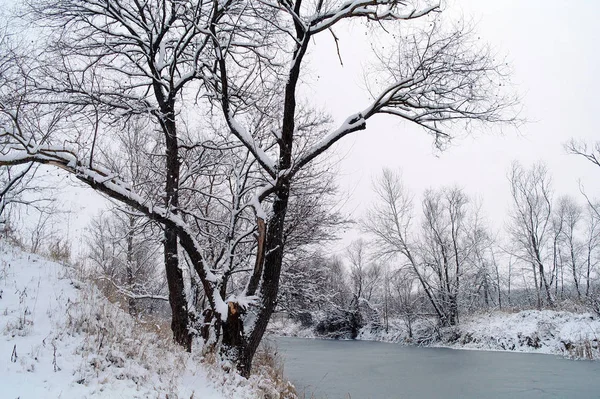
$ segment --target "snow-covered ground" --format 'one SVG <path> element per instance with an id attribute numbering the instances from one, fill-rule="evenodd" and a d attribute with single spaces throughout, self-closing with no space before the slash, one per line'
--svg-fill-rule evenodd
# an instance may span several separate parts
<path id="1" fill-rule="evenodd" d="M 247 381 L 235 373 L 227 373 L 220 367 L 203 360 L 198 350 L 190 354 L 173 345 L 167 332 L 162 337 L 138 324 L 125 312 L 101 296 L 93 286 L 77 280 L 73 269 L 18 250 L 0 241 L 0 397 L 5 398 L 187 398 L 200 398 L 205 399 L 270 397 L 264 393 L 273 389 L 265 379 L 254 376 Z"/>
<path id="2" fill-rule="evenodd" d="M 576 313 L 564 311 L 542 310 L 525 310 L 518 312 L 505 312 L 497 311 L 472 315 L 461 320 L 460 326 L 434 331 L 433 323 L 416 323 L 413 327 L 413 338 L 409 339 L 404 323 L 399 320 L 391 320 L 387 332 L 380 328 L 364 327 L 359 333 L 357 339 L 409 344 L 419 342 L 432 346 L 465 349 L 529 352 L 561 355 L 579 359 L 600 359 L 600 319 L 589 313 Z M 276 335 L 309 338 L 317 338 L 314 331 L 290 320 L 285 320 L 275 317 L 270 324 L 269 333 Z"/>
<path id="3" fill-rule="evenodd" d="M 476 315 L 466 319 L 459 328 L 450 330 L 443 335 L 444 341 L 441 343 L 453 347 L 489 350 L 513 350 L 523 352 L 532 352 L 552 354 L 559 354 L 575 358 L 589 358 L 600 359 L 600 320 L 592 314 L 586 313 L 579 314 L 565 311 L 543 310 L 525 310 L 514 313 L 498 312 Z"/>
<path id="4" fill-rule="evenodd" d="M 278 397 L 277 391 L 267 378 L 255 375 L 248 380 L 224 371 L 221 366 L 202 359 L 198 344 L 192 354 L 187 353 L 172 343 L 168 332 L 158 334 L 135 321 L 122 309 L 106 300 L 93 285 L 79 281 L 73 268 L 46 260 L 36 255 L 27 254 L 0 240 L 0 397 L 13 398 L 204 398 L 209 399 Z M 514 313 L 496 312 L 471 316 L 462 320 L 460 327 L 442 330 L 441 338 L 432 345 L 472 349 L 525 351 L 559 354 L 575 357 L 599 358 L 600 319 L 592 315 L 550 310 L 537 311 L 531 310 Z M 406 342 L 406 332 L 401 321 L 395 320 L 387 333 L 364 328 L 358 338 L 393 342 Z M 270 332 L 280 335 L 314 337 L 313 331 L 276 316 L 270 326 Z M 415 333 L 422 333 L 425 326 L 415 326 Z"/>

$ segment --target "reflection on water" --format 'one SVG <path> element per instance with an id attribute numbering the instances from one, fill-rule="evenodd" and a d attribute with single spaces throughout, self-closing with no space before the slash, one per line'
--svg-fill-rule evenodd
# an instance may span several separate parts
<path id="1" fill-rule="evenodd" d="M 411 347 L 377 342 L 355 341 L 315 340 L 293 338 L 269 338 L 274 340 L 285 360 L 285 374 L 296 386 L 299 393 L 305 393 L 305 398 L 348 399 L 451 398 L 600 398 L 600 362 L 582 361 L 573 361 L 549 355 Z"/>

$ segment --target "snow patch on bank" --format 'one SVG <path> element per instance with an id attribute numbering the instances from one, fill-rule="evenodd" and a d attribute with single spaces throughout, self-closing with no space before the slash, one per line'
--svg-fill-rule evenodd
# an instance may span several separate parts
<path id="1" fill-rule="evenodd" d="M 272 335 L 288 337 L 307 338 L 318 338 L 315 333 L 313 327 L 306 327 L 291 319 L 274 314 L 269 322 L 267 329 L 267 333 Z"/>
<path id="2" fill-rule="evenodd" d="M 547 310 L 526 310 L 517 312 L 509 312 L 497 311 L 472 315 L 464 318 L 459 326 L 437 329 L 433 321 L 421 320 L 413 324 L 413 337 L 409 338 L 405 323 L 401 320 L 390 320 L 387 331 L 381 326 L 368 325 L 362 328 L 357 336 L 358 340 L 378 341 L 402 344 L 442 347 L 461 349 L 528 352 L 559 355 L 577 359 L 600 359 L 600 319 L 592 314 Z M 275 317 L 269 326 L 269 332 L 274 335 L 308 338 L 320 338 L 311 327 L 302 327 L 298 322 Z"/>
<path id="3" fill-rule="evenodd" d="M 206 364 L 198 351 L 187 353 L 172 343 L 168 332 L 160 336 L 144 328 L 117 306 L 107 301 L 94 286 L 78 281 L 74 270 L 68 266 L 48 261 L 39 256 L 25 253 L 0 241 L 0 383 L 3 398 L 80 398 L 113 397 L 142 398 L 202 398 L 210 399 L 262 397 L 257 387 L 266 383 L 257 377 L 246 380 L 235 373 L 227 373 L 217 365 Z"/>
<path id="4" fill-rule="evenodd" d="M 598 346 L 600 335 L 600 320 L 592 314 L 586 313 L 578 314 L 564 311 L 542 310 L 527 310 L 514 313 L 497 312 L 477 315 L 468 318 L 457 328 L 444 330 L 442 334 L 442 344 L 446 344 L 451 347 L 490 350 L 512 350 L 522 352 L 532 352 L 563 355 L 576 358 L 589 358 L 600 359 L 600 350 Z"/>

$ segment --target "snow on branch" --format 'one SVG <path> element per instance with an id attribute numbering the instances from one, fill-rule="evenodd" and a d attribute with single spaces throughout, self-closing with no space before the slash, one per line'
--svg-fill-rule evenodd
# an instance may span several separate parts
<path id="1" fill-rule="evenodd" d="M 504 87 L 509 84 L 505 64 L 496 61 L 489 49 L 480 45 L 479 39 L 468 26 L 456 26 L 450 32 L 440 28 L 434 23 L 430 30 L 424 30 L 401 38 L 399 44 L 399 53 L 392 56 L 379 56 L 382 66 L 376 71 L 378 79 L 393 83 L 384 88 L 369 107 L 362 112 L 366 119 L 375 114 L 382 113 L 394 115 L 418 124 L 434 135 L 438 146 L 451 137 L 450 127 L 458 122 L 516 122 L 515 109 L 518 99 L 504 93 Z"/>
<path id="2" fill-rule="evenodd" d="M 100 280 L 105 281 L 109 283 L 121 294 L 128 298 L 139 300 L 144 299 L 149 299 L 165 301 L 169 301 L 168 296 L 157 295 L 151 294 L 137 294 L 123 287 L 115 282 L 110 278 L 105 276 L 101 276 L 97 278 Z"/>
<path id="3" fill-rule="evenodd" d="M 231 101 L 230 84 L 228 70 L 226 59 L 227 53 L 226 49 L 222 49 L 223 44 L 219 41 L 215 23 L 212 23 L 210 32 L 214 46 L 214 54 L 218 69 L 217 74 L 219 77 L 219 86 L 218 88 L 221 107 L 227 124 L 231 132 L 252 154 L 263 169 L 273 178 L 276 176 L 276 167 L 275 163 L 260 146 L 251 135 L 238 121 L 235 116 Z"/>
<path id="4" fill-rule="evenodd" d="M 358 113 L 347 118 L 341 126 L 321 140 L 320 142 L 316 144 L 303 156 L 296 162 L 291 170 L 290 175 L 293 175 L 303 168 L 307 164 L 334 144 L 343 137 L 353 132 L 360 130 L 364 130 L 366 127 L 366 120 L 362 114 Z"/>
<path id="5" fill-rule="evenodd" d="M 194 237 L 194 233 L 180 217 L 163 207 L 155 205 L 131 190 L 129 185 L 100 166 L 88 167 L 72 152 L 66 149 L 52 146 L 36 146 L 25 144 L 21 148 L 17 148 L 15 144 L 6 154 L 0 154 L 0 166 L 11 166 L 32 163 L 39 163 L 52 165 L 67 171 L 92 188 L 105 194 L 111 198 L 128 205 L 157 222 L 175 227 L 180 238 L 180 243 L 191 259 L 195 269 L 200 278 L 211 307 L 219 314 L 223 321 L 227 319 L 227 306 L 217 291 L 217 278 L 205 264 L 199 244 Z"/>
<path id="6" fill-rule="evenodd" d="M 330 28 L 342 19 L 356 17 L 362 17 L 377 21 L 390 20 L 403 20 L 416 19 L 424 16 L 432 12 L 439 10 L 439 4 L 435 4 L 424 8 L 420 10 L 413 8 L 409 10 L 409 3 L 406 1 L 390 0 L 358 0 L 347 2 L 338 8 L 313 17 L 309 24 L 311 34 L 317 33 Z"/>
<path id="7" fill-rule="evenodd" d="M 439 148 L 452 137 L 451 127 L 462 122 L 467 129 L 472 122 L 496 122 L 517 123 L 515 107 L 519 100 L 504 93 L 504 86 L 508 86 L 504 64 L 498 64 L 488 50 L 477 45 L 477 39 L 470 29 L 459 27 L 448 33 L 434 25 L 431 30 L 419 32 L 400 39 L 400 55 L 379 55 L 382 66 L 375 71 L 376 80 L 387 82 L 387 86 L 379 90 L 372 103 L 361 112 L 350 116 L 340 127 L 326 136 L 297 161 L 291 170 L 292 175 L 347 134 L 365 129 L 367 120 L 377 114 L 387 114 L 399 117 L 421 126 L 434 136 L 436 144 Z"/>
<path id="8" fill-rule="evenodd" d="M 238 304 L 242 309 L 246 309 L 251 306 L 256 304 L 259 298 L 255 295 L 250 296 L 240 295 L 233 295 L 229 297 L 228 297 L 226 301 L 224 302 L 228 303 L 233 302 Z"/>
<path id="9" fill-rule="evenodd" d="M 259 163 L 271 177 L 275 177 L 276 171 L 276 167 L 274 162 L 258 144 L 248 132 L 235 118 L 232 112 L 227 113 L 227 122 L 232 132 L 256 158 Z"/>

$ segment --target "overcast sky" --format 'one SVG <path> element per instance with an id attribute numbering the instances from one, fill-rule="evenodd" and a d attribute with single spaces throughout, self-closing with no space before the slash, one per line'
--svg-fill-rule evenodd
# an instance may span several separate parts
<path id="1" fill-rule="evenodd" d="M 600 140 L 596 120 L 600 112 L 600 56 L 598 51 L 600 36 L 600 2 L 590 1 L 526 0 L 483 0 L 455 1 L 448 5 L 448 13 L 476 21 L 476 30 L 500 56 L 504 55 L 514 71 L 512 79 L 522 99 L 522 117 L 530 121 L 517 129 L 511 127 L 497 128 L 455 140 L 451 148 L 442 153 L 434 151 L 431 138 L 421 129 L 388 117 L 368 121 L 367 130 L 345 139 L 334 151 L 342 158 L 339 165 L 341 189 L 350 194 L 345 208 L 359 217 L 373 198 L 371 181 L 385 167 L 402 169 L 405 183 L 417 197 L 427 188 L 453 184 L 463 187 L 470 196 L 482 198 L 484 211 L 495 229 L 502 229 L 510 204 L 510 195 L 507 174 L 512 162 L 516 159 L 527 166 L 537 161 L 546 161 L 552 175 L 556 195 L 570 193 L 580 200 L 579 183 L 580 178 L 589 194 L 600 197 L 600 170 L 582 158 L 566 154 L 562 145 L 572 137 L 590 142 Z M 340 34 L 340 48 L 344 67 L 340 66 L 331 37 L 325 36 L 317 42 L 317 48 L 312 54 L 314 75 L 309 82 L 309 91 L 335 116 L 338 123 L 351 113 L 362 110 L 369 103 L 363 87 L 362 70 L 367 67 L 365 52 L 369 49 L 359 26 L 355 26 Z M 345 243 L 357 235 L 355 231 L 345 237 Z"/>

